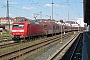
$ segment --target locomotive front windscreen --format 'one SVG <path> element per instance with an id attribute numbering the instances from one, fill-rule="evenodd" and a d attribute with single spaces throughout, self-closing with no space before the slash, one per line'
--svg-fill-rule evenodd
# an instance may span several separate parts
<path id="1" fill-rule="evenodd" d="M 13 28 L 24 28 L 24 24 L 13 24 Z"/>

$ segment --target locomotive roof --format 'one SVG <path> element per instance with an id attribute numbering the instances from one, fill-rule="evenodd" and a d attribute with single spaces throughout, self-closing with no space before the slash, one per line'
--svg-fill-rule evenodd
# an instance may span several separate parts
<path id="1" fill-rule="evenodd" d="M 19 23 L 30 22 L 30 24 L 39 24 L 41 23 L 36 20 L 21 20 L 23 21 L 15 22 L 13 23 Z"/>

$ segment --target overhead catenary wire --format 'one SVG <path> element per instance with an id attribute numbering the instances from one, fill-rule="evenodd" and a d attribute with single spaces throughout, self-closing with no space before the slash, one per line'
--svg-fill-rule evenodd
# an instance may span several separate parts
<path id="1" fill-rule="evenodd" d="M 15 12 L 16 11 L 16 14 L 19 15 L 18 11 L 20 10 L 20 13 L 22 13 L 25 14 L 25 16 L 30 16 L 27 13 L 29 13 L 31 15 L 39 12 L 31 12 L 30 10 L 29 11 L 27 10 L 22 9 L 22 7 L 20 7 L 20 8 L 16 7 L 14 5 L 11 5 L 9 6 L 11 10 L 12 7 L 13 9 L 17 9 L 17 11 L 16 10 L 13 10 L 9 12 L 13 12 L 14 11 Z M 34 2 L 33 0 L 28 0 L 28 2 L 27 3 L 25 3 L 25 5 L 28 5 L 28 4 L 32 6 L 34 5 L 36 7 L 37 6 L 40 7 L 41 9 L 48 11 L 51 13 L 52 11 L 46 8 L 46 7 L 43 7 L 42 5 L 39 4 L 48 4 L 44 2 L 42 3 L 39 0 L 37 2 Z M 54 4 L 59 4 L 60 5 L 60 4 L 68 4 L 69 6 L 72 9 L 72 11 L 75 11 L 73 12 L 76 16 L 81 15 L 77 13 L 76 11 L 73 9 L 73 7 L 71 6 L 71 3 L 82 3 L 82 2 L 69 2 L 69 0 L 67 0 L 67 2 L 54 2 Z M 54 15 L 57 15 L 58 14 L 58 16 L 61 16 L 61 13 L 62 11 L 60 10 L 60 12 L 58 13 L 55 12 L 54 10 L 53 13 L 54 13 Z M 24 0 L 22 0 L 21 4 L 16 4 L 16 5 L 21 5 L 22 6 L 24 5 L 23 1 L 24 2 Z M 46 16 L 47 14 L 43 14 L 43 11 L 42 11 L 42 16 Z M 49 4 L 52 4 L 52 3 L 49 3 Z M 59 10 L 57 7 L 57 10 Z M 68 3 L 67 2 L 68 2 Z M 74 7 L 75 8 L 75 7 Z M 38 11 L 38 10 L 37 10 Z M 40 11 L 39 11 L 40 12 Z"/>
<path id="2" fill-rule="evenodd" d="M 81 2 L 68 2 L 70 0 L 67 0 L 67 2 L 64 2 L 65 3 L 67 3 L 74 13 L 78 18 L 78 12 L 77 14 L 75 10 L 74 12 L 74 10 L 71 6 L 70 4 L 73 3 L 83 3 Z M 32 1 L 33 4 L 37 4 L 39 7 L 43 8 L 48 11 L 52 12 L 53 11 L 48 10 L 40 5 L 39 4 L 41 3 L 35 3 Z M 55 14 L 57 15 L 57 13 L 53 12 Z M 32 0 L 30 0 L 30 1 L 31 1 Z M 55 3 L 54 2 L 54 4 L 55 4 Z M 60 14 L 58 14 L 58 15 L 59 15 Z M 62 4 L 63 4 L 63 3 L 62 3 Z"/>
<path id="3" fill-rule="evenodd" d="M 52 12 L 52 10 L 48 10 L 47 8 L 41 6 L 38 2 L 36 3 L 30 0 L 28 1 L 30 1 L 34 4 L 35 4 L 40 7 L 46 10 L 47 11 Z M 54 12 L 53 10 L 53 12 L 56 16 L 58 14 L 59 17 L 59 14 Z M 53 1 L 53 5 L 55 4 Z M 52 3 L 52 2 L 50 3 L 51 5 Z M 51 14 L 52 14 L 52 13 L 51 12 Z M 44 16 L 45 16 L 45 15 L 44 14 Z"/>
<path id="4" fill-rule="evenodd" d="M 69 6 L 77 17 L 78 17 L 78 15 L 75 11 L 71 6 L 69 2 L 68 1 L 68 0 L 67 1 L 67 2 Z"/>
<path id="5" fill-rule="evenodd" d="M 26 13 L 30 12 L 31 13 L 30 11 L 26 11 L 22 9 L 15 7 L 14 7 L 9 4 L 9 7 L 12 8 L 17 9 L 21 11 L 28 12 Z M 6 5 L 0 4 L 1 8 L 5 8 L 6 11 Z M 12 11 L 18 13 L 18 11 L 14 10 L 10 11 L 12 10 L 9 11 L 12 12 Z M 6 12 L 5 10 L 4 12 Z M 20 12 L 19 11 L 19 13 L 20 13 Z M 9 12 L 9 14 L 10 14 L 10 13 Z M 25 14 L 25 13 L 24 12 L 24 14 Z"/>

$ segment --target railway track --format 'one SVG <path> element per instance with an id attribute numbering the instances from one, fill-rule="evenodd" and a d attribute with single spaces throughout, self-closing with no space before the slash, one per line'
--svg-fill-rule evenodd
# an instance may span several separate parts
<path id="1" fill-rule="evenodd" d="M 46 60 L 61 60 L 64 55 L 66 52 L 74 42 L 79 35 L 80 34 L 76 35 L 70 40 L 59 49 L 52 55 Z M 67 53 L 67 55 L 68 55 L 68 54 Z M 67 56 L 66 55 L 66 57 L 67 57 Z M 67 60 L 67 59 L 66 58 L 66 60 Z"/>
<path id="2" fill-rule="evenodd" d="M 70 60 L 82 60 L 82 45 L 83 33 L 81 33 L 78 37 L 74 43 L 66 53 L 63 57 L 62 60 L 67 60 L 65 59 Z"/>
<path id="3" fill-rule="evenodd" d="M 0 45 L 0 49 L 12 46 L 18 45 L 19 43 L 12 41 L 7 41 L 9 42 L 1 43 Z"/>
<path id="4" fill-rule="evenodd" d="M 0 36 L 1 38 L 0 39 L 0 43 L 3 42 L 11 41 L 11 37 L 9 36 Z"/>
<path id="5" fill-rule="evenodd" d="M 51 37 L 46 39 L 45 41 L 41 42 L 28 46 L 18 49 L 15 50 L 10 52 L 5 53 L 0 55 L 0 59 L 2 60 L 6 60 L 4 59 L 8 60 L 15 59 L 19 57 L 19 58 L 24 55 L 28 53 L 34 52 L 34 51 L 38 49 L 46 46 L 56 42 L 60 41 L 60 38 L 62 37 L 58 36 L 53 38 Z M 72 33 L 68 33 L 70 34 L 63 34 L 63 38 L 66 37 L 66 38 L 70 36 Z"/>
<path id="6" fill-rule="evenodd" d="M 8 40 L 0 40 L 0 43 L 4 42 L 13 41 L 10 39 Z"/>
<path id="7" fill-rule="evenodd" d="M 70 57 L 70 60 L 81 60 L 81 52 L 79 51 L 83 51 L 79 49 L 81 49 L 80 45 L 81 47 L 82 36 L 80 34 L 80 38 L 79 36 L 77 43 L 76 41 L 75 47 Z"/>
<path id="8" fill-rule="evenodd" d="M 12 43 L 12 40 L 4 40 L 6 41 L 1 41 L 0 48 L 0 49 L 13 46 L 18 45 L 21 43 L 15 42 L 13 41 Z M 48 37 L 50 38 L 46 38 L 49 39 L 53 37 Z M 58 37 L 58 36 L 59 35 L 55 36 Z M 71 33 L 70 32 L 70 34 L 71 34 Z"/>

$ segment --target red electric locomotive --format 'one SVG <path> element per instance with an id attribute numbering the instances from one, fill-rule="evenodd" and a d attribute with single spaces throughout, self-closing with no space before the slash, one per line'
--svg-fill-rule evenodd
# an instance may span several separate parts
<path id="1" fill-rule="evenodd" d="M 44 29 L 43 25 L 39 24 L 39 23 L 32 20 L 33 21 L 28 21 L 18 22 L 14 22 L 12 26 L 12 38 L 13 40 L 17 40 L 29 38 L 34 36 L 43 35 L 44 35 L 45 31 L 44 33 Z"/>

